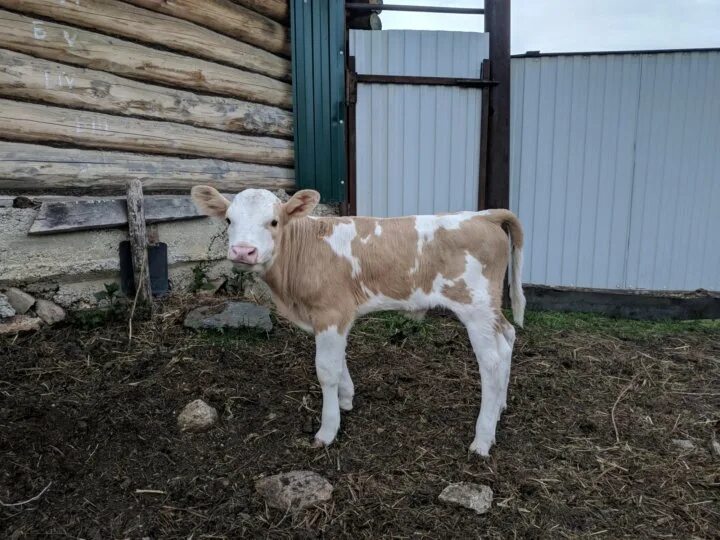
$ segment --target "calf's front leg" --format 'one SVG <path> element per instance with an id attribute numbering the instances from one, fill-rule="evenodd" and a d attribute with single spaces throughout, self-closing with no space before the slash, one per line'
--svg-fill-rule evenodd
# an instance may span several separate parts
<path id="1" fill-rule="evenodd" d="M 343 372 L 347 339 L 347 334 L 339 331 L 336 325 L 316 333 L 316 357 L 315 362 L 318 379 L 321 386 L 323 399 L 321 427 L 315 436 L 315 442 L 317 446 L 328 445 L 334 441 L 340 426 L 340 415 L 339 388 Z"/>

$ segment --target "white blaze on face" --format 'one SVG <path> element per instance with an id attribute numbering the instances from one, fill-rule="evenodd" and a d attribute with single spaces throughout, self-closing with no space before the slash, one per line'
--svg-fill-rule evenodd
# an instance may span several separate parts
<path id="1" fill-rule="evenodd" d="M 236 195 L 227 211 L 226 216 L 230 221 L 228 228 L 229 247 L 243 244 L 254 247 L 258 250 L 258 265 L 268 262 L 272 257 L 274 249 L 274 242 L 271 232 L 271 224 L 274 219 L 278 219 L 277 210 L 280 204 L 279 198 L 267 190 L 255 189 L 248 189 Z"/>

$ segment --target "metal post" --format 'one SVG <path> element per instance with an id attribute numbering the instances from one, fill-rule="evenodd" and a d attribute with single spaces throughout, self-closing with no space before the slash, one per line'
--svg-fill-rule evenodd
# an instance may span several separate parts
<path id="1" fill-rule="evenodd" d="M 490 60 L 493 80 L 499 83 L 489 89 L 489 122 L 486 203 L 487 208 L 509 208 L 509 182 L 510 116 L 510 13 L 511 5 L 510 0 L 485 0 L 485 29 L 489 34 Z"/>

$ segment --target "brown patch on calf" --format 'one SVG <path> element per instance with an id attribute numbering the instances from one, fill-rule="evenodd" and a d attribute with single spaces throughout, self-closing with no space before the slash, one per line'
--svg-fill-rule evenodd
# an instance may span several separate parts
<path id="1" fill-rule="evenodd" d="M 508 262 L 508 237 L 502 227 L 517 228 L 515 217 L 508 211 L 494 211 L 488 215 L 476 215 L 460 223 L 457 229 L 438 228 L 430 241 L 424 243 L 418 255 L 418 236 L 415 217 L 391 218 L 327 218 L 290 220 L 276 236 L 277 258 L 264 277 L 273 292 L 279 312 L 290 320 L 310 326 L 316 333 L 335 325 L 343 333 L 352 322 L 358 307 L 368 301 L 369 294 L 380 295 L 397 300 L 407 299 L 418 287 L 428 294 L 437 275 L 456 283 L 443 287 L 442 294 L 457 303 L 472 304 L 472 293 L 462 277 L 466 267 L 466 252 L 478 260 L 489 283 L 492 310 L 496 315 L 496 324 L 501 324 L 502 285 Z M 339 223 L 355 223 L 356 235 L 351 242 L 351 254 L 359 260 L 360 273 L 352 276 L 352 265 L 348 259 L 336 254 L 326 240 Z M 377 224 L 382 230 L 380 235 L 375 234 Z"/>
<path id="2" fill-rule="evenodd" d="M 465 279 L 459 279 L 451 285 L 446 285 L 443 287 L 442 294 L 449 299 L 455 302 L 466 304 L 472 303 L 472 296 L 464 280 Z"/>
<path id="3" fill-rule="evenodd" d="M 417 252 L 417 234 L 414 217 L 378 219 L 377 218 L 354 218 L 357 234 L 351 244 L 352 254 L 360 260 L 359 291 L 355 294 L 360 298 L 367 297 L 360 284 L 364 285 L 372 294 L 380 294 L 393 299 L 407 299 L 416 287 L 410 273 L 414 265 Z M 382 234 L 378 236 L 374 234 L 377 223 L 382 229 Z"/>

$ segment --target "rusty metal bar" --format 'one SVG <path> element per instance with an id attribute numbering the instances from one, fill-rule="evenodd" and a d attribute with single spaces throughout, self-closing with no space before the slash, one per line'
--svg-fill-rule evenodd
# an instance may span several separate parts
<path id="1" fill-rule="evenodd" d="M 400 84 L 421 85 L 444 86 L 453 86 L 473 88 L 483 88 L 492 86 L 498 83 L 492 80 L 467 78 L 447 77 L 409 76 L 399 75 L 389 75 L 357 74 L 357 83 L 382 84 Z"/>
<path id="2" fill-rule="evenodd" d="M 376 4 L 346 3 L 346 10 L 359 11 L 398 11 L 415 12 L 436 13 L 483 15 L 485 12 L 484 8 L 457 8 L 434 6 L 410 5 L 386 4 Z"/>

